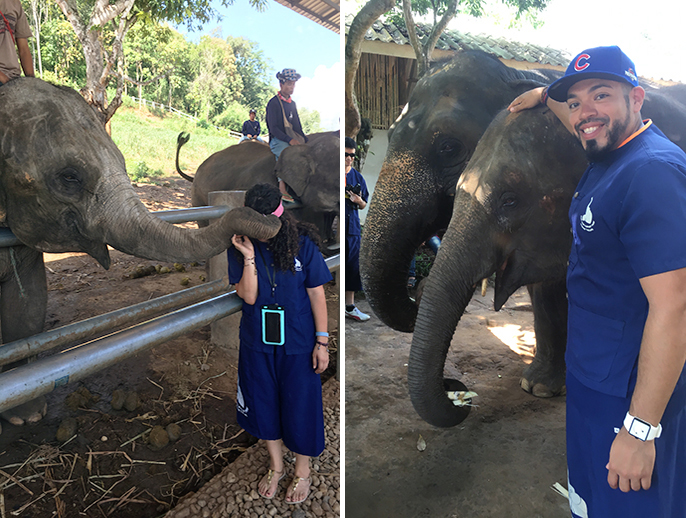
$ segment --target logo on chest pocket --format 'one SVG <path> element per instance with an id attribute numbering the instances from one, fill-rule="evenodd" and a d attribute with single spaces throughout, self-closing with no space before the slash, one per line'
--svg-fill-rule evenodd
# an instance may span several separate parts
<path id="1" fill-rule="evenodd" d="M 593 220 L 593 214 L 591 210 L 591 205 L 593 201 L 593 197 L 592 197 L 586 209 L 585 213 L 580 216 L 581 221 L 580 225 L 582 229 L 588 232 L 592 232 L 595 224 Z"/>
<path id="2" fill-rule="evenodd" d="M 302 264 L 298 258 L 296 256 L 294 264 L 295 270 L 297 272 L 301 272 L 302 270 Z"/>

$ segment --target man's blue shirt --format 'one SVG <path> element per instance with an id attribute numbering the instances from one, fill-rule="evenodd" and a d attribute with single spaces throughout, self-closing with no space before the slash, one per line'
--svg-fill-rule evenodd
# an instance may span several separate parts
<path id="1" fill-rule="evenodd" d="M 276 271 L 274 297 L 269 277 L 274 278 L 273 256 L 266 243 L 251 239 L 255 249 L 255 264 L 258 280 L 258 296 L 254 305 L 243 303 L 240 330 L 240 343 L 259 352 L 273 352 L 275 346 L 262 343 L 261 320 L 261 306 L 271 304 L 277 304 L 283 307 L 285 312 L 285 354 L 298 354 L 312 352 L 315 340 L 315 326 L 310 301 L 306 289 L 320 286 L 330 281 L 332 277 L 318 247 L 308 237 L 300 236 L 300 249 L 295 259 L 295 273 L 288 271 Z M 227 250 L 229 279 L 230 283 L 235 284 L 241 280 L 243 273 L 243 258 L 238 258 L 234 248 Z"/>
<path id="2" fill-rule="evenodd" d="M 361 228 L 358 210 L 358 206 L 355 204 L 346 196 L 345 203 L 345 214 L 346 236 L 357 236 L 361 235 Z M 359 184 L 361 189 L 360 196 L 367 203 L 369 196 L 369 194 L 366 183 L 362 175 L 356 169 L 352 168 L 346 175 L 346 186 L 354 187 Z"/>
<path id="3" fill-rule="evenodd" d="M 686 267 L 686 155 L 651 124 L 623 146 L 611 152 L 603 161 L 590 164 L 579 183 L 569 211 L 573 237 L 567 277 L 569 304 L 568 341 L 566 360 L 569 371 L 589 388 L 614 396 L 628 397 L 635 385 L 639 352 L 648 310 L 648 302 L 639 282 L 640 278 Z M 686 382 L 683 372 L 678 385 Z"/>
<path id="4" fill-rule="evenodd" d="M 252 137 L 256 137 L 260 135 L 261 129 L 259 121 L 255 120 L 254 121 L 250 120 L 246 120 L 243 124 L 242 129 L 243 136 L 252 135 Z"/>

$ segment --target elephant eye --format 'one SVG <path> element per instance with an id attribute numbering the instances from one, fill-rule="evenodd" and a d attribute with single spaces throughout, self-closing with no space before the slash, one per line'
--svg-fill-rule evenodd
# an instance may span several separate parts
<path id="1" fill-rule="evenodd" d="M 436 149 L 439 161 L 443 167 L 449 167 L 457 165 L 465 161 L 468 157 L 469 153 L 467 147 L 463 145 L 461 141 L 455 138 L 448 137 L 438 140 Z"/>
<path id="2" fill-rule="evenodd" d="M 70 195 L 74 195 L 80 193 L 82 189 L 82 176 L 80 172 L 72 168 L 65 168 L 58 172 L 53 181 L 53 188 L 61 194 Z"/>
<path id="3" fill-rule="evenodd" d="M 514 193 L 510 192 L 506 192 L 501 195 L 500 200 L 500 207 L 504 209 L 513 209 L 518 205 L 518 201 L 517 197 Z"/>

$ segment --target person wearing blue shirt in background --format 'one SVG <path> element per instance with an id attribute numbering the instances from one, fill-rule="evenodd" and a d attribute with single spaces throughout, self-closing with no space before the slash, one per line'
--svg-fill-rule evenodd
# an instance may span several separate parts
<path id="1" fill-rule="evenodd" d="M 279 482 L 285 475 L 281 442 L 296 455 L 294 475 L 285 495 L 286 503 L 293 504 L 304 501 L 310 492 L 310 457 L 319 456 L 325 447 L 322 394 L 320 375 L 329 365 L 326 298 L 323 285 L 333 279 L 316 243 L 318 237 L 315 228 L 298 222 L 284 210 L 278 188 L 267 184 L 257 184 L 246 193 L 245 205 L 265 215 L 274 214 L 280 218 L 282 225 L 278 234 L 267 243 L 236 235 L 232 237 L 233 247 L 228 250 L 229 278 L 243 302 L 240 332 L 237 408 L 238 423 L 250 434 L 265 441 L 270 458 L 269 469 L 259 482 L 258 493 L 269 500 L 277 493 Z M 283 326 L 276 326 L 277 337 L 270 336 L 269 327 L 263 324 L 266 315 L 274 316 L 278 312 Z"/>
<path id="2" fill-rule="evenodd" d="M 516 111 L 545 102 L 580 140 L 590 163 L 578 185 L 569 210 L 573 239 L 567 275 L 569 305 L 567 355 L 567 452 L 570 508 L 575 518 L 682 518 L 686 516 L 686 253 L 686 155 L 649 120 L 643 121 L 640 113 L 645 93 L 638 83 L 635 65 L 617 46 L 587 49 L 573 59 L 563 77 L 546 89 L 535 89 L 515 99 L 508 109 Z"/>
<path id="3" fill-rule="evenodd" d="M 256 140 L 260 142 L 265 143 L 263 139 L 259 136 L 261 132 L 260 122 L 256 119 L 256 109 L 249 109 L 249 119 L 244 122 L 242 126 L 242 132 L 243 136 L 239 139 L 239 143 L 240 143 L 246 140 Z"/>
<path id="4" fill-rule="evenodd" d="M 284 69 L 276 74 L 281 89 L 268 103 L 266 109 L 266 121 L 269 132 L 269 146 L 278 161 L 282 151 L 289 146 L 307 143 L 308 139 L 303 130 L 298 114 L 296 105 L 292 98 L 296 83 L 302 76 L 293 69 Z M 290 202 L 294 200 L 287 191 L 283 180 L 278 178 L 280 191 L 284 200 Z"/>
<path id="5" fill-rule="evenodd" d="M 352 167 L 357 145 L 351 137 L 345 137 L 345 166 L 346 170 L 345 181 L 345 227 L 346 233 L 345 260 L 346 270 L 345 291 L 346 317 L 359 321 L 369 321 L 370 316 L 360 311 L 354 304 L 354 292 L 362 290 L 359 268 L 359 257 L 361 237 L 361 228 L 358 210 L 366 208 L 369 195 L 365 181 L 361 174 Z"/>

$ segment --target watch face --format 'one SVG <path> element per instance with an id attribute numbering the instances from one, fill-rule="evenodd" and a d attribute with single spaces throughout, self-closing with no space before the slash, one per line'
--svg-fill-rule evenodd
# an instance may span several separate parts
<path id="1" fill-rule="evenodd" d="M 643 441 L 647 440 L 650 430 L 650 425 L 636 418 L 634 418 L 630 428 L 629 433 L 633 436 Z"/>

